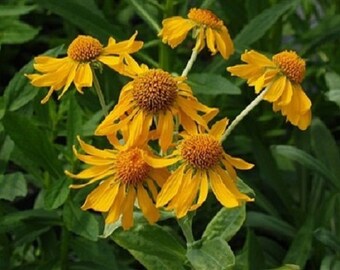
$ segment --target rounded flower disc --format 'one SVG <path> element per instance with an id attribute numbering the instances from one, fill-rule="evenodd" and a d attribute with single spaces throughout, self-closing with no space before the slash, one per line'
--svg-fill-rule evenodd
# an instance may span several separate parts
<path id="1" fill-rule="evenodd" d="M 109 38 L 108 45 L 105 47 L 96 39 L 90 36 L 80 35 L 72 41 L 68 48 L 66 57 L 58 58 L 47 56 L 39 56 L 34 58 L 34 67 L 39 73 L 25 75 L 30 79 L 32 85 L 39 87 L 50 87 L 48 94 L 40 103 L 46 103 L 49 99 L 53 92 L 62 90 L 58 98 L 59 99 L 63 96 L 73 82 L 78 92 L 83 93 L 82 88 L 87 87 L 91 87 L 93 83 L 93 70 L 90 64 L 94 62 L 104 64 L 118 72 L 124 73 L 124 66 L 122 62 L 128 54 L 136 52 L 142 47 L 143 43 L 135 40 L 137 32 L 128 40 L 117 43 L 113 38 Z"/>
<path id="2" fill-rule="evenodd" d="M 72 188 L 81 188 L 96 182 L 100 182 L 98 186 L 88 195 L 85 202 L 82 207 L 83 210 L 92 209 L 105 214 L 105 223 L 110 224 L 116 222 L 120 217 L 123 229 L 129 229 L 133 224 L 133 210 L 136 199 L 139 207 L 146 218 L 151 223 L 156 222 L 159 218 L 159 213 L 155 206 L 155 201 L 158 194 L 158 187 L 162 186 L 169 174 L 166 168 L 169 162 L 164 162 L 160 161 L 153 165 L 149 165 L 146 160 L 154 157 L 149 149 L 137 144 L 132 146 L 122 145 L 118 143 L 113 143 L 114 148 L 101 150 L 87 144 L 78 138 L 81 147 L 85 152 L 85 154 L 79 154 L 74 147 L 74 153 L 79 160 L 90 166 L 77 174 L 66 171 L 67 175 L 76 179 L 85 180 L 85 183 L 71 185 Z"/>
<path id="3" fill-rule="evenodd" d="M 99 125 L 96 131 L 96 135 L 107 135 L 114 134 L 119 130 L 129 127 L 129 135 L 128 144 L 132 143 L 135 139 L 145 141 L 150 137 L 150 128 L 155 127 L 151 133 L 153 139 L 159 139 L 159 145 L 164 152 L 169 148 L 172 142 L 176 118 L 178 118 L 180 123 L 184 128 L 188 128 L 196 123 L 207 128 L 205 117 L 207 115 L 211 117 L 217 114 L 217 109 L 210 108 L 202 104 L 194 97 L 191 89 L 185 82 L 185 78 L 173 76 L 167 72 L 160 69 L 150 69 L 144 65 L 139 66 L 133 59 L 129 58 L 130 62 L 126 69 L 130 74 L 133 80 L 123 87 L 118 103 L 104 120 Z"/>
<path id="4" fill-rule="evenodd" d="M 193 50 L 199 52 L 207 45 L 213 56 L 218 52 L 219 52 L 223 58 L 227 59 L 234 51 L 234 47 L 227 28 L 219 18 L 210 10 L 197 8 L 191 8 L 188 14 L 188 19 L 177 16 L 164 19 L 162 23 L 163 27 L 159 34 L 162 38 L 162 41 L 169 44 L 173 48 L 177 47 L 186 37 L 189 31 L 192 30 L 196 39 L 196 43 Z"/>
<path id="5" fill-rule="evenodd" d="M 263 98 L 273 104 L 273 111 L 281 111 L 282 115 L 286 116 L 288 121 L 302 130 L 304 130 L 311 124 L 311 102 L 301 86 L 303 80 L 305 75 L 305 61 L 301 58 L 293 51 L 284 51 L 274 55 L 271 60 L 259 53 L 252 50 L 242 54 L 241 58 L 246 64 L 237 65 L 226 69 L 234 75 L 248 80 L 247 81 L 248 85 L 255 87 L 255 92 L 258 93 L 264 89 L 268 89 Z"/>
<path id="6" fill-rule="evenodd" d="M 225 130 L 227 123 L 226 118 L 214 124 L 208 133 L 202 132 L 198 128 L 195 132 L 184 133 L 180 134 L 183 138 L 180 142 L 177 149 L 171 154 L 173 164 L 179 162 L 179 167 L 175 170 L 162 187 L 157 199 L 156 207 L 166 206 L 167 210 L 174 210 L 177 218 L 182 218 L 190 211 L 194 210 L 201 206 L 206 199 L 209 188 L 209 183 L 212 190 L 219 202 L 226 207 L 236 207 L 247 201 L 252 201 L 252 199 L 239 191 L 236 185 L 237 179 L 235 168 L 244 170 L 252 168 L 252 164 L 246 162 L 241 159 L 232 157 L 224 152 L 220 140 Z M 155 164 L 159 161 L 155 158 L 146 160 L 150 164 Z"/>

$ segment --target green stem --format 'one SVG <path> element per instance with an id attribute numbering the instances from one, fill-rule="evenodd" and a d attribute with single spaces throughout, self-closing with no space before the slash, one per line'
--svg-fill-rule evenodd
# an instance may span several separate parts
<path id="1" fill-rule="evenodd" d="M 68 256 L 69 242 L 69 238 L 70 234 L 66 227 L 64 226 L 62 227 L 61 244 L 60 254 L 61 262 L 61 270 L 67 270 L 68 268 Z"/>
<path id="2" fill-rule="evenodd" d="M 193 245 L 194 241 L 195 241 L 193 236 L 192 229 L 192 219 L 194 215 L 193 213 L 189 213 L 189 214 L 182 218 L 177 220 L 180 227 L 186 239 L 187 245 L 188 247 Z"/>
<path id="3" fill-rule="evenodd" d="M 102 110 L 104 115 L 107 116 L 108 114 L 107 105 L 106 107 L 104 96 L 102 91 L 97 77 L 94 69 L 92 69 L 93 76 L 94 88 L 97 94 Z"/>
<path id="4" fill-rule="evenodd" d="M 255 107 L 262 101 L 263 97 L 267 92 L 269 88 L 268 87 L 262 91 L 262 93 L 257 96 L 242 112 L 238 115 L 227 129 L 225 133 L 223 134 L 221 138 L 221 142 L 223 142 L 236 126 L 239 122 L 241 122 L 244 117 Z"/>
<path id="5" fill-rule="evenodd" d="M 197 57 L 198 53 L 196 50 L 193 50 L 190 58 L 189 61 L 188 61 L 186 66 L 181 75 L 183 77 L 187 76 L 193 65 Z"/>

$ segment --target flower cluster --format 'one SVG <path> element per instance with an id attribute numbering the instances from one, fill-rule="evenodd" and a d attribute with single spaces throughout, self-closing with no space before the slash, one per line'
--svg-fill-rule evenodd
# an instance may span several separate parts
<path id="1" fill-rule="evenodd" d="M 93 68 L 102 63 L 123 75 L 131 79 L 121 90 L 118 102 L 99 124 L 95 131 L 95 136 L 105 136 L 110 144 L 110 149 L 98 149 L 78 138 L 80 146 L 85 154 L 79 153 L 74 147 L 74 155 L 88 166 L 77 174 L 66 171 L 67 175 L 81 182 L 71 185 L 71 188 L 80 188 L 97 183 L 96 187 L 88 195 L 82 207 L 83 210 L 91 209 L 104 213 L 106 225 L 120 220 L 123 228 L 127 229 L 133 226 L 133 212 L 135 207 L 140 209 L 150 223 L 154 223 L 160 218 L 159 209 L 164 207 L 167 211 L 173 211 L 177 218 L 181 218 L 200 207 L 206 199 L 210 188 L 223 207 L 233 208 L 254 200 L 238 189 L 236 169 L 243 170 L 251 169 L 253 165 L 239 158 L 233 157 L 226 153 L 222 144 L 228 134 L 228 120 L 224 118 L 211 125 L 210 123 L 218 113 L 218 109 L 209 107 L 203 104 L 195 97 L 191 88 L 186 81 L 186 75 L 197 55 L 206 45 L 213 55 L 219 52 L 225 60 L 234 52 L 233 44 L 224 22 L 209 10 L 193 8 L 189 11 L 187 19 L 178 16 L 165 19 L 159 36 L 173 48 L 182 43 L 191 29 L 196 41 L 190 63 L 180 77 L 161 69 L 155 69 L 139 63 L 129 55 L 141 49 L 143 42 L 135 41 L 136 33 L 127 41 L 117 42 L 111 37 L 106 48 L 95 38 L 88 36 L 78 36 L 68 47 L 67 56 L 63 58 L 40 56 L 35 59 L 34 67 L 40 73 L 26 75 L 34 86 L 51 88 L 41 103 L 46 103 L 54 91 L 62 90 L 59 98 L 67 91 L 73 81 L 78 92 L 82 93 L 82 88 L 92 86 L 95 73 Z M 231 74 L 246 79 L 249 86 L 254 86 L 256 94 L 262 91 L 261 98 L 272 103 L 274 111 L 280 111 L 293 124 L 304 130 L 309 126 L 311 119 L 311 103 L 300 85 L 305 73 L 305 62 L 295 52 L 285 51 L 274 55 L 271 60 L 263 55 L 251 50 L 244 53 L 241 58 L 246 64 L 238 65 L 227 69 Z"/>

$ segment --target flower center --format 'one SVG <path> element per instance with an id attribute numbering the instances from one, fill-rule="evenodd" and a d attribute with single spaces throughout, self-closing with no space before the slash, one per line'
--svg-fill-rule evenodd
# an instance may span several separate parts
<path id="1" fill-rule="evenodd" d="M 209 10 L 205 9 L 191 8 L 188 14 L 188 18 L 196 22 L 196 23 L 205 25 L 212 28 L 219 29 L 222 25 L 223 27 L 223 21 L 218 18 L 214 13 Z"/>
<path id="2" fill-rule="evenodd" d="M 143 150 L 136 148 L 134 148 L 129 150 L 121 152 L 117 158 L 117 162 L 116 166 L 117 174 L 119 178 L 122 182 L 126 184 L 135 185 L 143 182 L 146 178 L 151 168 L 143 159 L 142 154 Z"/>
<path id="3" fill-rule="evenodd" d="M 208 169 L 212 167 L 218 163 L 222 155 L 223 151 L 221 144 L 214 138 L 210 135 L 206 134 L 197 134 L 199 135 L 194 135 L 184 140 L 180 146 L 181 154 L 185 160 L 189 162 L 189 164 L 198 169 Z"/>
<path id="4" fill-rule="evenodd" d="M 291 81 L 295 83 L 301 83 L 304 77 L 305 73 L 305 61 L 296 54 L 296 52 L 292 51 L 283 51 L 273 56 L 272 59 L 273 61 L 288 78 Z"/>
<path id="5" fill-rule="evenodd" d="M 138 104 L 144 111 L 152 113 L 156 113 L 163 110 L 167 110 L 173 103 L 177 95 L 177 83 L 169 73 L 161 70 L 154 70 L 152 69 L 137 77 L 133 82 L 133 91 L 132 93 L 135 100 Z"/>
<path id="6" fill-rule="evenodd" d="M 103 47 L 101 43 L 96 39 L 90 36 L 80 35 L 75 39 L 74 39 L 70 45 L 69 46 L 67 52 L 68 56 L 72 59 L 79 62 L 88 62 L 93 60 L 100 55 L 101 52 Z"/>

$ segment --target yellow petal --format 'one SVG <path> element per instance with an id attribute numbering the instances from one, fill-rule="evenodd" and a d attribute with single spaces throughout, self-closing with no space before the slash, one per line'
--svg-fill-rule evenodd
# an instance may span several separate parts
<path id="1" fill-rule="evenodd" d="M 284 78 L 286 82 L 285 83 L 285 90 L 282 94 L 281 97 L 278 102 L 279 105 L 282 106 L 288 105 L 291 101 L 293 93 L 293 89 L 292 84 L 284 75 L 283 79 Z"/>
<path id="2" fill-rule="evenodd" d="M 187 183 L 184 189 L 183 197 L 181 199 L 178 203 L 178 205 L 176 211 L 176 215 L 178 219 L 184 217 L 187 213 L 188 211 L 191 207 L 197 195 L 199 186 L 200 184 L 200 179 L 197 178 L 199 177 L 195 177 L 196 175 L 193 177 L 189 176 L 187 180 L 186 181 Z"/>
<path id="3" fill-rule="evenodd" d="M 273 82 L 271 86 L 268 86 L 269 88 L 263 99 L 270 102 L 274 102 L 278 100 L 286 90 L 286 81 L 285 76 L 280 76 L 279 78 L 274 81 Z"/>
<path id="4" fill-rule="evenodd" d="M 120 185 L 118 192 L 114 201 L 111 207 L 105 220 L 106 225 L 107 224 L 110 224 L 116 222 L 120 215 L 121 215 L 125 198 L 125 188 L 126 188 L 125 184 L 121 184 L 123 185 Z"/>
<path id="5" fill-rule="evenodd" d="M 185 165 L 182 165 L 175 171 L 173 173 L 166 182 L 163 186 L 158 196 L 157 200 L 156 207 L 161 207 L 168 203 L 176 194 L 182 184 L 182 181 L 185 168 Z"/>
<path id="6" fill-rule="evenodd" d="M 218 174 L 211 170 L 210 169 L 209 174 L 210 182 L 212 190 L 214 193 L 217 199 L 224 207 L 231 208 L 239 206 L 240 204 L 236 198 L 234 196 L 226 187 Z"/>
<path id="7" fill-rule="evenodd" d="M 215 43 L 215 37 L 213 31 L 209 26 L 206 30 L 206 34 L 207 46 L 210 51 L 211 51 L 212 55 L 216 54 L 217 50 L 216 52 Z"/>
<path id="8" fill-rule="evenodd" d="M 162 42 L 167 43 L 173 48 L 177 47 L 186 37 L 188 33 L 195 25 L 195 23 L 190 20 L 183 18 L 179 16 L 175 16 L 170 18 L 164 19 L 162 23 L 163 27 L 159 34 L 162 38 Z"/>
<path id="9" fill-rule="evenodd" d="M 241 55 L 241 60 L 247 63 L 263 67 L 275 67 L 275 64 L 268 58 L 264 55 L 252 50 L 246 52 Z"/>
<path id="10" fill-rule="evenodd" d="M 133 186 L 129 186 L 129 189 L 125 198 L 124 202 L 124 206 L 122 220 L 122 226 L 125 231 L 133 226 L 133 213 L 134 203 L 136 196 L 135 188 Z"/>
<path id="11" fill-rule="evenodd" d="M 159 158 L 149 155 L 144 152 L 143 153 L 143 157 L 144 161 L 154 168 L 163 168 L 174 164 L 180 160 L 181 160 L 181 157 L 169 158 Z"/>
<path id="12" fill-rule="evenodd" d="M 162 126 L 159 127 L 161 131 L 159 141 L 159 145 L 160 145 L 163 152 L 166 152 L 172 142 L 174 129 L 174 123 L 173 116 L 170 111 L 167 111 L 164 113 L 164 117 L 162 122 Z M 160 113 L 160 115 L 163 115 L 163 113 Z"/>
<path id="13" fill-rule="evenodd" d="M 160 217 L 159 212 L 150 198 L 147 192 L 141 184 L 139 184 L 137 188 L 137 195 L 139 207 L 140 207 L 144 215 L 150 223 L 155 223 L 159 218 Z"/>
<path id="14" fill-rule="evenodd" d="M 226 127 L 227 127 L 228 123 L 229 122 L 227 118 L 223 118 L 222 120 L 218 121 L 212 126 L 210 131 L 209 134 L 216 138 L 217 140 L 221 140 L 220 139 L 225 131 Z"/>
<path id="15" fill-rule="evenodd" d="M 91 145 L 86 143 L 83 140 L 82 141 L 78 135 L 77 138 L 82 149 L 88 154 L 102 158 L 109 158 L 111 159 L 116 157 L 116 152 L 112 151 L 104 150 L 97 149 L 97 148 Z M 76 151 L 75 154 L 77 154 Z"/>
<path id="16" fill-rule="evenodd" d="M 217 31 L 214 31 L 214 33 L 216 40 L 217 48 L 220 53 L 224 59 L 228 59 L 230 55 L 234 52 L 234 46 L 227 29 L 225 26 L 222 26 L 221 30 Z"/>
<path id="17" fill-rule="evenodd" d="M 93 82 L 93 76 L 91 68 L 89 63 L 85 63 L 87 64 L 80 64 L 76 72 L 74 80 L 75 85 L 77 90 L 82 93 L 82 88 L 85 87 L 91 87 Z"/>
<path id="18" fill-rule="evenodd" d="M 200 180 L 200 183 L 199 196 L 197 201 L 195 205 L 194 203 L 189 210 L 191 211 L 195 210 L 202 205 L 205 201 L 207 197 L 209 189 L 209 187 L 207 175 L 205 171 L 198 171 L 196 175 L 197 175 L 197 180 Z"/>
<path id="19" fill-rule="evenodd" d="M 111 206 L 114 201 L 115 197 L 117 194 L 119 186 L 119 182 L 114 182 L 114 180 L 109 180 L 104 181 L 88 195 L 85 202 L 81 208 L 84 210 L 91 209 L 102 212 L 107 212 Z"/>
<path id="20" fill-rule="evenodd" d="M 77 174 L 73 174 L 69 172 L 67 172 L 67 175 L 70 177 L 80 179 L 89 179 L 95 177 L 101 177 L 110 171 L 112 171 L 111 168 L 111 166 L 103 165 L 105 166 L 92 166 L 84 170 Z"/>
<path id="21" fill-rule="evenodd" d="M 238 199 L 245 201 L 252 201 L 254 200 L 250 198 L 245 194 L 241 193 L 238 189 L 236 185 L 236 182 L 231 178 L 227 172 L 220 167 L 216 167 L 216 171 L 220 177 L 222 181 L 228 190 Z"/>
<path id="22" fill-rule="evenodd" d="M 233 157 L 225 153 L 223 156 L 228 162 L 238 169 L 245 170 L 246 170 L 250 169 L 254 167 L 254 164 L 249 163 L 245 161 L 240 158 Z"/>

